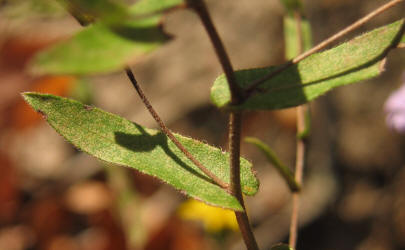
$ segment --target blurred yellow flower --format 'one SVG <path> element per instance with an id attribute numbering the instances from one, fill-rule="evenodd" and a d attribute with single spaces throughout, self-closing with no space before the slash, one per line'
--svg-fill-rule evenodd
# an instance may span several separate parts
<path id="1" fill-rule="evenodd" d="M 178 212 L 179 216 L 183 219 L 200 221 L 203 223 L 205 230 L 211 233 L 215 233 L 227 229 L 238 231 L 238 225 L 233 211 L 224 209 L 217 207 L 210 206 L 204 203 L 193 199 L 189 199 L 180 205 Z"/>

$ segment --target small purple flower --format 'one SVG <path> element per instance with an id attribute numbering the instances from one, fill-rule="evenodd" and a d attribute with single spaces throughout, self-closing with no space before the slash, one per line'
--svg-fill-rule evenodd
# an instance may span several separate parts
<path id="1" fill-rule="evenodd" d="M 388 98 L 384 106 L 384 109 L 387 115 L 386 120 L 387 125 L 392 129 L 400 133 L 405 133 L 405 74 L 404 72 L 402 76 L 403 82 L 403 83 L 401 87 L 397 90 L 392 93 Z"/>

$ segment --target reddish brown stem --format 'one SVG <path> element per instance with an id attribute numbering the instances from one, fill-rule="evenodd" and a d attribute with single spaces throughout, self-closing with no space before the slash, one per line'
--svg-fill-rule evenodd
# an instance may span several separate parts
<path id="1" fill-rule="evenodd" d="M 241 212 L 235 211 L 235 215 L 243 238 L 247 249 L 252 250 L 257 250 L 259 249 L 252 230 L 245 208 L 240 182 L 240 137 L 241 133 L 242 113 L 238 112 L 233 112 L 230 114 L 229 129 L 229 151 L 231 152 L 230 161 L 231 170 L 230 174 L 231 182 L 230 190 L 232 194 L 236 197 L 242 206 L 244 210 Z"/>
<path id="2" fill-rule="evenodd" d="M 228 55 L 212 21 L 205 4 L 202 0 L 187 0 L 187 4 L 197 13 L 201 20 L 215 50 L 228 82 L 231 93 L 231 103 L 235 105 L 239 104 L 243 99 L 241 88 L 237 84 L 233 68 Z M 233 195 L 237 198 L 243 208 L 245 208 L 244 202 L 241 190 L 240 177 L 240 142 L 242 118 L 242 114 L 238 112 L 231 112 L 229 116 L 229 134 L 228 134 L 230 158 L 230 175 L 231 179 L 230 190 Z M 246 245 L 249 250 L 258 250 L 258 246 L 251 227 L 246 211 L 244 211 L 235 213 L 242 236 Z"/>
<path id="3" fill-rule="evenodd" d="M 302 179 L 306 156 L 306 138 L 301 136 L 307 128 L 306 127 L 306 122 L 308 109 L 308 105 L 304 104 L 296 108 L 297 114 L 297 136 L 296 155 L 295 178 L 298 185 L 302 187 Z M 290 225 L 289 246 L 295 249 L 297 240 L 298 232 L 298 222 L 299 210 L 300 192 L 294 192 L 292 196 L 292 211 Z M 297 30 L 297 37 L 298 53 L 302 53 L 304 46 L 303 41 L 302 24 L 302 20 L 301 15 L 297 10 L 294 14 Z"/>
<path id="4" fill-rule="evenodd" d="M 127 75 L 137 92 L 146 107 L 154 119 L 158 124 L 161 129 L 166 135 L 182 152 L 186 157 L 190 160 L 205 174 L 209 177 L 217 184 L 223 188 L 228 190 L 229 185 L 220 179 L 209 170 L 190 153 L 176 138 L 173 134 L 163 122 L 146 97 L 143 92 L 136 80 L 130 68 L 126 67 L 125 70 Z"/>
<path id="5" fill-rule="evenodd" d="M 296 154 L 295 179 L 298 184 L 302 187 L 303 181 L 303 171 L 305 166 L 306 152 L 307 145 L 306 144 L 306 138 L 297 137 Z M 300 193 L 295 191 L 292 195 L 292 209 L 290 227 L 289 245 L 295 250 L 298 233 L 298 223 L 299 205 Z M 306 117 L 308 110 L 308 105 L 303 105 L 298 107 L 297 108 L 297 136 L 303 132 L 307 129 L 306 126 Z"/>
<path id="6" fill-rule="evenodd" d="M 227 79 L 231 94 L 231 103 L 237 105 L 242 99 L 242 89 L 238 85 L 235 77 L 233 68 L 231 62 L 223 44 L 215 27 L 213 23 L 210 15 L 205 4 L 203 0 L 187 0 L 187 4 L 195 11 L 200 18 L 214 48 L 218 59 L 223 69 L 225 75 Z"/>

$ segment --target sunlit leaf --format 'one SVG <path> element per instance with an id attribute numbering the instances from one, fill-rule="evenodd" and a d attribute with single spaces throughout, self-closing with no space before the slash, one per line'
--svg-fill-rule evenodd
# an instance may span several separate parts
<path id="1" fill-rule="evenodd" d="M 41 113 L 50 125 L 68 141 L 79 149 L 105 161 L 137 169 L 141 172 L 158 178 L 190 196 L 216 206 L 237 210 L 243 210 L 237 200 L 237 199 L 218 186 L 213 184 L 210 179 L 203 174 L 164 134 L 156 130 L 148 129 L 118 116 L 101 110 L 97 108 L 88 106 L 73 100 L 46 94 L 30 93 L 24 93 L 24 98 L 34 109 Z M 179 135 L 174 136 L 202 163 L 213 173 L 225 182 L 229 184 L 229 155 L 216 148 L 195 140 Z M 250 163 L 241 157 L 241 180 L 243 192 L 248 195 L 254 195 L 258 189 L 258 181 L 252 171 Z"/>
<path id="2" fill-rule="evenodd" d="M 219 76 L 215 81 L 211 91 L 211 98 L 214 104 L 221 108 L 229 108 L 250 110 L 271 109 L 277 109 L 290 107 L 300 105 L 308 102 L 336 87 L 375 77 L 383 71 L 383 66 L 384 58 L 391 49 L 396 47 L 400 40 L 403 33 L 404 25 L 404 21 L 402 20 L 379 28 L 357 37 L 332 49 L 312 55 L 284 71 L 261 85 L 259 90 L 239 106 L 229 107 L 230 99 L 230 92 L 224 75 Z M 240 86 L 244 88 L 248 86 L 251 82 L 264 76 L 275 69 L 277 67 L 270 67 L 266 68 L 262 68 L 242 70 L 235 72 L 236 77 Z"/>

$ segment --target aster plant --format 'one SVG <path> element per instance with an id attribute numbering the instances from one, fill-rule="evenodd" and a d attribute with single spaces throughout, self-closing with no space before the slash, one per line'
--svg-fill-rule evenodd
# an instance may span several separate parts
<path id="1" fill-rule="evenodd" d="M 251 196 L 257 194 L 259 183 L 251 163 L 240 156 L 241 129 L 244 112 L 251 110 L 269 110 L 298 107 L 297 140 L 297 163 L 294 172 L 284 165 L 269 147 L 256 138 L 246 139 L 261 150 L 284 177 L 294 194 L 289 245 L 276 245 L 273 249 L 294 249 L 296 245 L 299 193 L 302 188 L 302 173 L 305 162 L 306 141 L 309 135 L 310 112 L 306 104 L 334 88 L 375 77 L 383 71 L 385 59 L 389 51 L 398 47 L 403 42 L 404 18 L 367 32 L 333 48 L 324 50 L 329 45 L 388 9 L 400 4 L 404 0 L 393 0 L 312 48 L 310 26 L 303 14 L 302 3 L 298 0 L 283 0 L 286 10 L 284 21 L 287 63 L 235 71 L 224 46 L 203 0 L 141 0 L 130 6 L 107 0 L 71 0 L 64 2 L 66 8 L 79 23 L 83 25 L 83 29 L 69 39 L 39 53 L 32 62 L 32 71 L 38 74 L 67 74 L 82 75 L 113 72 L 123 70 L 161 130 L 150 129 L 124 118 L 74 100 L 47 94 L 23 93 L 24 99 L 60 134 L 77 148 L 106 162 L 129 167 L 157 178 L 179 190 L 186 195 L 211 205 L 234 211 L 239 228 L 247 249 L 259 249 L 245 207 L 243 194 Z M 217 108 L 229 114 L 229 145 L 227 153 L 197 140 L 174 133 L 166 126 L 143 92 L 129 65 L 136 62 L 145 55 L 164 45 L 170 38 L 162 29 L 164 15 L 177 9 L 189 9 L 199 17 L 209 37 L 224 72 L 214 81 L 211 91 L 211 100 Z M 405 131 L 404 104 L 405 88 L 403 87 L 387 101 L 388 123 L 400 131 Z"/>

